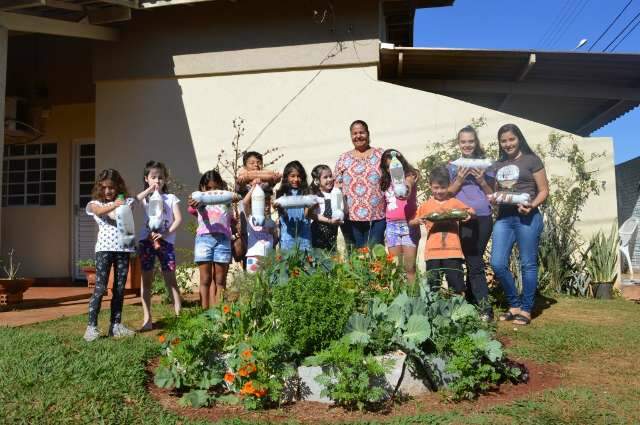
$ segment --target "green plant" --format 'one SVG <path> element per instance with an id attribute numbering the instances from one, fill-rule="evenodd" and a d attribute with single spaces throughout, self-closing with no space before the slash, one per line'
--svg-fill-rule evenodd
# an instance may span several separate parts
<path id="1" fill-rule="evenodd" d="M 451 357 L 447 363 L 446 371 L 455 376 L 448 388 L 452 393 L 455 400 L 476 398 L 479 393 L 484 392 L 506 379 L 516 380 L 522 375 L 519 368 L 509 366 L 502 362 L 504 355 L 501 344 L 497 341 L 492 339 L 486 331 L 480 330 L 474 333 L 460 337 L 453 342 L 451 349 Z"/>
<path id="2" fill-rule="evenodd" d="M 597 283 L 609 283 L 615 281 L 617 274 L 618 246 L 619 242 L 617 227 L 613 225 L 608 235 L 601 231 L 599 231 L 591 237 L 587 253 L 586 267 L 592 282 Z"/>
<path id="3" fill-rule="evenodd" d="M 93 259 L 83 259 L 77 261 L 76 264 L 78 267 L 83 268 L 95 267 L 95 260 Z"/>
<path id="4" fill-rule="evenodd" d="M 344 341 L 334 341 L 328 348 L 305 360 L 306 365 L 323 366 L 323 373 L 316 377 L 316 381 L 324 387 L 321 394 L 332 399 L 339 405 L 349 408 L 357 408 L 362 411 L 365 407 L 372 407 L 384 400 L 388 390 L 376 383 L 384 380 L 385 368 L 374 356 L 365 354 L 362 346 L 353 346 Z"/>
<path id="5" fill-rule="evenodd" d="M 15 250 L 13 248 L 8 251 L 8 258 L 9 260 L 7 265 L 3 260 L 0 259 L 0 264 L 2 264 L 3 269 L 9 280 L 15 280 L 21 265 L 21 263 L 14 261 Z"/>
<path id="6" fill-rule="evenodd" d="M 273 288 L 272 309 L 272 315 L 293 346 L 305 357 L 327 346 L 331 341 L 339 338 L 342 334 L 345 325 L 354 307 L 354 295 L 341 286 L 337 280 L 328 278 L 323 273 L 315 273 L 310 275 L 300 274 L 291 278 L 286 285 L 281 285 Z"/>

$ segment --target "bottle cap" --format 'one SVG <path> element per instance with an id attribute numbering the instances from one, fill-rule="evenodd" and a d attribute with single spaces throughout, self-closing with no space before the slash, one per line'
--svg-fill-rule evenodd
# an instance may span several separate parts
<path id="1" fill-rule="evenodd" d="M 118 194 L 117 199 L 122 200 L 124 201 L 125 199 L 125 195 L 123 194 Z"/>

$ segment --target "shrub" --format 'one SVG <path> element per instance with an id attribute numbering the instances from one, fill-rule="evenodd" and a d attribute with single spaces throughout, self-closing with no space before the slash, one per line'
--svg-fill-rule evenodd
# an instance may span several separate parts
<path id="1" fill-rule="evenodd" d="M 273 315 L 280 327 L 294 347 L 300 351 L 301 355 L 306 356 L 326 347 L 332 340 L 336 340 L 342 335 L 346 323 L 354 307 L 354 296 L 340 285 L 338 281 L 320 273 L 309 275 L 303 274 L 289 279 L 288 284 L 274 288 L 272 301 Z"/>

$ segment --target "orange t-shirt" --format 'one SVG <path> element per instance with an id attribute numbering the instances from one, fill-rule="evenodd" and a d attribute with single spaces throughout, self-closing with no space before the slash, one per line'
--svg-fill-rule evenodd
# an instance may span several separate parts
<path id="1" fill-rule="evenodd" d="M 454 220 L 449 221 L 435 222 L 426 221 L 425 225 L 427 232 L 427 238 L 424 255 L 424 260 L 455 258 L 464 258 L 459 235 L 459 226 L 458 222 Z M 416 217 L 423 217 L 434 212 L 442 212 L 453 209 L 464 209 L 475 215 L 475 211 L 456 198 L 450 198 L 444 201 L 438 201 L 431 197 L 427 201 L 421 204 L 416 213 Z"/>

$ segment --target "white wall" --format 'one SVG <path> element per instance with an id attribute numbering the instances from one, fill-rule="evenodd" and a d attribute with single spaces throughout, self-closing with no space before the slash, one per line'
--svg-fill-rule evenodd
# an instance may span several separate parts
<path id="1" fill-rule="evenodd" d="M 260 151 L 279 146 L 284 156 L 277 168 L 282 169 L 288 160 L 298 159 L 309 169 L 322 162 L 333 166 L 339 154 L 351 148 L 348 130 L 349 123 L 357 118 L 369 122 L 373 146 L 397 148 L 414 162 L 422 158 L 428 143 L 449 139 L 473 118 L 484 116 L 488 123 L 480 132 L 484 144 L 494 143 L 497 128 L 504 123 L 513 122 L 520 126 L 531 145 L 546 141 L 552 128 L 443 96 L 377 81 L 375 67 L 322 70 L 318 75 L 316 70 L 174 79 L 103 82 L 97 84 L 97 128 L 96 132 L 98 168 L 117 167 L 132 188 L 141 189 L 141 174 L 145 161 L 152 159 L 166 161 L 179 181 L 189 186 L 187 191 L 195 190 L 200 173 L 214 166 L 220 148 L 230 151 L 233 133 L 232 120 L 239 115 L 245 119 L 246 132 L 241 144 L 245 147 L 267 126 L 252 148 Z M 598 164 L 602 178 L 609 182 L 606 191 L 587 205 L 581 227 L 587 233 L 615 220 L 615 186 L 611 138 L 582 138 L 574 136 L 585 151 L 606 151 L 609 156 Z M 546 165 L 550 173 L 562 173 L 565 165 L 552 162 Z M 179 240 L 180 244 L 192 245 L 192 239 L 184 233 Z"/>

